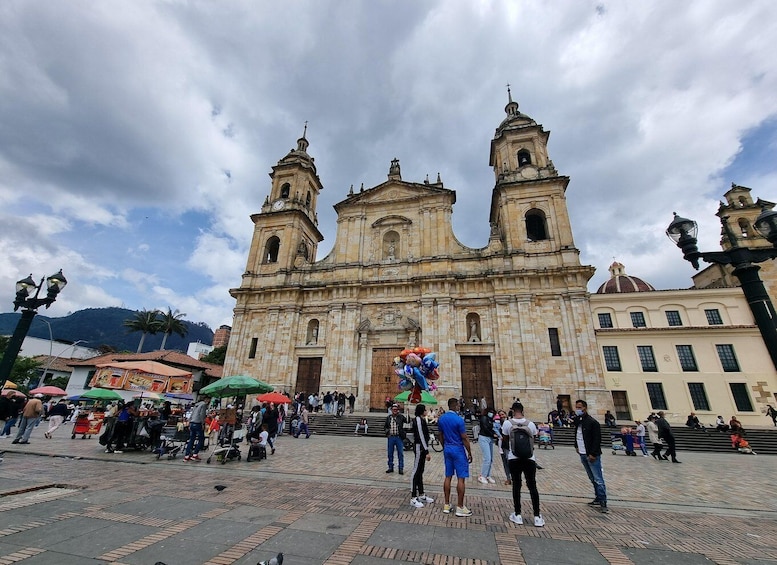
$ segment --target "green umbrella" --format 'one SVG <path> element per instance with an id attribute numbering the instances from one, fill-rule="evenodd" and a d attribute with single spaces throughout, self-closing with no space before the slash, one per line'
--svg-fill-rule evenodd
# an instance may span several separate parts
<path id="1" fill-rule="evenodd" d="M 426 391 L 421 391 L 421 399 L 420 403 L 427 405 L 437 405 L 438 401 L 430 393 Z M 394 397 L 394 400 L 405 403 L 409 401 L 410 391 L 405 391 Z"/>
<path id="2" fill-rule="evenodd" d="M 105 400 L 122 400 L 123 398 L 119 393 L 113 390 L 109 389 L 98 388 L 94 388 L 87 391 L 80 395 L 80 399 Z"/>
<path id="3" fill-rule="evenodd" d="M 258 394 L 272 391 L 273 387 L 263 382 L 248 376 L 240 375 L 236 375 L 222 378 L 200 389 L 199 394 L 219 398 L 250 394 Z"/>

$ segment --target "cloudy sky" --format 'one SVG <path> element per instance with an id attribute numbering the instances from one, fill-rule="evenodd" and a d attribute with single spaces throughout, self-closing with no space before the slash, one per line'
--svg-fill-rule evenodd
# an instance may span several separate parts
<path id="1" fill-rule="evenodd" d="M 391 158 L 400 158 L 403 180 L 419 182 L 440 173 L 446 187 L 457 191 L 453 230 L 464 244 L 482 248 L 488 240 L 488 204 L 495 177 L 488 165 L 490 139 L 504 116 L 508 81 L 521 110 L 551 131 L 549 153 L 560 173 L 572 177 L 566 196 L 582 261 L 597 268 L 591 291 L 604 281 L 613 258 L 659 288 L 690 287 L 692 269 L 663 233 L 675 211 L 700 223 L 700 248 L 713 251 L 718 245 L 717 203 L 733 181 L 752 188 L 754 196 L 777 201 L 777 82 L 773 43 L 777 33 L 777 3 L 770 1 L 728 2 L 517 1 L 387 1 L 243 2 L 6 0 L 0 4 L 0 311 L 11 311 L 15 281 L 32 273 L 39 278 L 62 268 L 71 283 L 48 313 L 55 316 L 88 307 L 174 308 L 214 327 L 231 321 L 233 302 L 227 290 L 239 285 L 253 228 L 248 214 L 258 212 L 270 189 L 270 168 L 294 146 L 307 120 L 309 147 L 325 189 L 319 199 L 320 259 L 333 247 L 336 227 L 332 205 L 345 198 L 350 185 L 371 187 L 385 180 Z"/>

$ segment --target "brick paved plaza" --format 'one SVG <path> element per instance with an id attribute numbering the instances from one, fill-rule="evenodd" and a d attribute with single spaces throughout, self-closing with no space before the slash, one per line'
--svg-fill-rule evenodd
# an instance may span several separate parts
<path id="1" fill-rule="evenodd" d="M 406 454 L 406 475 L 386 475 L 385 440 L 361 437 L 312 436 L 309 440 L 281 436 L 276 454 L 261 462 L 232 461 L 226 465 L 160 460 L 147 453 L 103 454 L 96 440 L 70 439 L 69 427 L 53 440 L 43 439 L 43 425 L 34 431 L 30 445 L 14 445 L 3 439 L 0 448 L 6 450 L 0 476 L 0 565 L 19 562 L 25 565 L 114 563 L 120 565 L 254 564 L 283 550 L 286 565 L 336 564 L 375 565 L 392 563 L 485 564 L 777 564 L 777 476 L 774 457 L 730 454 L 679 453 L 680 465 L 605 452 L 605 473 L 612 512 L 605 516 L 587 506 L 593 491 L 572 448 L 560 447 L 537 454 L 544 470 L 537 472 L 546 527 L 517 526 L 506 519 L 513 508 L 500 463 L 493 472 L 498 484 L 486 486 L 469 479 L 466 503 L 473 511 L 471 519 L 442 514 L 442 455 L 434 453 L 425 475 L 428 493 L 436 502 L 418 510 L 408 504 L 412 454 Z M 472 474 L 478 476 L 480 452 L 474 444 Z M 530 502 L 525 494 L 523 514 L 530 517 Z M 213 487 L 219 483 L 228 487 L 220 494 Z"/>

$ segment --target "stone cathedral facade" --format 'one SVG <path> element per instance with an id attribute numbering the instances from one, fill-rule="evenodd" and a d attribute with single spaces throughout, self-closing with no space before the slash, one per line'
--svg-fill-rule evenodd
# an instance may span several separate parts
<path id="1" fill-rule="evenodd" d="M 507 408 L 517 396 L 536 417 L 544 417 L 559 395 L 565 404 L 581 397 L 588 400 L 594 414 L 612 408 L 612 398 L 605 388 L 586 286 L 595 269 L 580 263 L 564 196 L 570 179 L 558 173 L 548 153 L 549 132 L 522 112 L 511 97 L 491 143 L 489 161 L 495 180 L 491 195 L 489 240 L 480 248 L 463 246 L 453 233 L 451 221 L 457 194 L 439 181 L 412 182 L 402 179 L 399 160 L 392 160 L 386 182 L 350 194 L 337 204 L 337 238 L 330 254 L 315 261 L 317 246 L 324 239 L 317 226 L 317 199 L 323 188 L 304 133 L 294 149 L 272 167 L 270 193 L 260 211 L 251 216 L 255 230 L 241 286 L 230 291 L 236 302 L 232 335 L 225 365 L 225 374 L 249 374 L 291 393 L 336 390 L 357 395 L 357 410 L 383 410 L 386 397 L 399 394 L 391 360 L 405 347 L 421 345 L 437 352 L 441 367 L 438 397 L 486 398 L 489 404 Z"/>

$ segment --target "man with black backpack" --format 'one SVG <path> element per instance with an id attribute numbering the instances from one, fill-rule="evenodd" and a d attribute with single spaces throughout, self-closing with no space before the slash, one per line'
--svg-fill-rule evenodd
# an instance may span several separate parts
<path id="1" fill-rule="evenodd" d="M 605 481 L 603 475 L 601 459 L 602 454 L 601 443 L 601 428 L 599 422 L 588 414 L 586 400 L 577 400 L 575 404 L 575 411 L 574 424 L 576 429 L 575 446 L 581 461 L 594 488 L 595 497 L 588 506 L 598 507 L 602 513 L 608 513 Z"/>
<path id="2" fill-rule="evenodd" d="M 536 483 L 536 473 L 537 467 L 533 449 L 534 438 L 538 432 L 536 425 L 531 421 L 525 418 L 523 413 L 524 407 L 519 401 L 512 404 L 512 418 L 508 418 L 502 425 L 503 445 L 509 441 L 509 448 L 507 455 L 512 485 L 514 512 L 509 516 L 509 520 L 517 524 L 523 524 L 521 513 L 521 475 L 525 477 L 531 499 L 535 526 L 540 527 L 544 526 L 545 522 L 540 512 L 539 494 Z"/>

